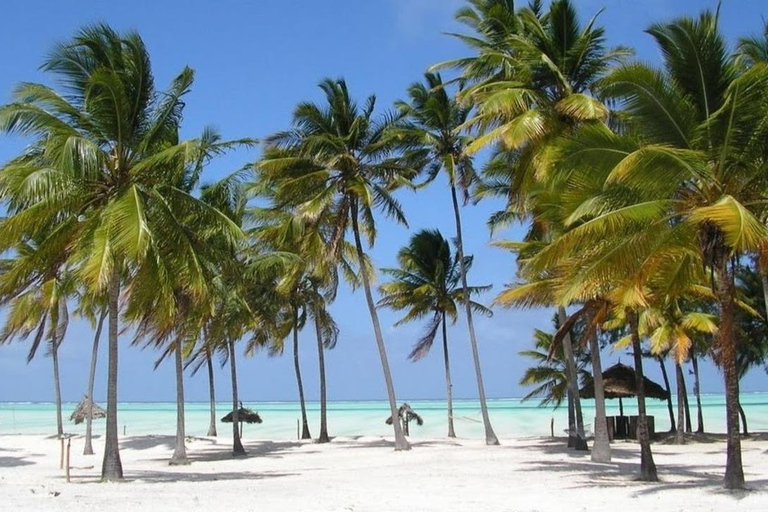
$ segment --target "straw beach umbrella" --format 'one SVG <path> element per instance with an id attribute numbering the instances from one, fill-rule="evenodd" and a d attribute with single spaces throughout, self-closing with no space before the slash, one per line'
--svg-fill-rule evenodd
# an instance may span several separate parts
<path id="1" fill-rule="evenodd" d="M 606 370 L 602 374 L 604 386 L 604 394 L 606 399 L 619 399 L 619 417 L 624 421 L 623 399 L 633 397 L 637 395 L 636 376 L 634 368 L 623 364 L 619 362 Z M 665 388 L 644 376 L 643 378 L 645 395 L 646 397 L 661 400 L 668 400 L 669 394 Z M 580 398 L 589 399 L 594 398 L 594 383 L 591 378 L 586 380 L 585 384 L 579 391 Z"/>
<path id="2" fill-rule="evenodd" d="M 241 402 L 238 412 L 238 419 L 240 431 L 240 438 L 242 435 L 243 423 L 254 424 L 258 424 L 262 423 L 262 420 L 258 413 L 250 409 L 243 407 Z M 233 423 L 233 415 L 234 411 L 231 411 L 221 419 L 222 422 L 229 423 Z"/>
<path id="3" fill-rule="evenodd" d="M 92 401 L 90 397 L 84 396 L 70 416 L 70 421 L 73 421 L 77 425 L 84 423 L 90 414 L 91 419 L 101 419 L 106 417 L 106 412 L 99 406 Z"/>
<path id="4" fill-rule="evenodd" d="M 403 403 L 398 410 L 398 419 L 402 422 L 404 435 L 409 436 L 409 423 L 414 420 L 416 421 L 418 426 L 422 426 L 424 422 L 422 418 L 411 408 L 409 404 Z M 393 421 L 392 415 L 386 419 L 386 424 L 391 425 Z"/>

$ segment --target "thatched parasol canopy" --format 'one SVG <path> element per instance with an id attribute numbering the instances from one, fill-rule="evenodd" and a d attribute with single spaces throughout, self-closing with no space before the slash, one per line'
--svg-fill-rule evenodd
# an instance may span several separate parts
<path id="1" fill-rule="evenodd" d="M 398 410 L 398 415 L 399 419 L 403 420 L 404 419 L 408 422 L 415 420 L 418 426 L 423 426 L 423 420 L 407 403 L 403 403 Z M 391 425 L 393 421 L 392 415 L 386 420 L 386 424 Z"/>
<path id="2" fill-rule="evenodd" d="M 250 424 L 258 423 L 258 424 L 262 423 L 262 419 L 260 417 L 258 413 L 246 408 L 240 407 L 238 410 L 238 421 Z M 221 419 L 222 422 L 229 423 L 233 423 L 233 412 L 230 412 Z"/>
<path id="3" fill-rule="evenodd" d="M 70 421 L 73 421 L 77 425 L 85 421 L 88 417 L 90 413 L 91 419 L 100 419 L 106 417 L 106 412 L 100 407 L 92 401 L 89 397 L 85 396 L 79 403 L 73 412 L 70 417 Z"/>
<path id="4" fill-rule="evenodd" d="M 618 363 L 603 372 L 602 375 L 604 384 L 605 398 L 613 399 L 618 398 L 627 398 L 636 396 L 636 375 L 635 370 L 631 367 Z M 644 376 L 644 389 L 646 397 L 662 400 L 666 400 L 669 396 L 666 389 Z M 590 399 L 594 398 L 594 383 L 592 379 L 590 379 L 579 391 L 580 398 Z"/>

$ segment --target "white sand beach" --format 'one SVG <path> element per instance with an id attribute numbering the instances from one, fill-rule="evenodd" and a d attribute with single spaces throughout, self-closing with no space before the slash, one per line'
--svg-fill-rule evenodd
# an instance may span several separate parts
<path id="1" fill-rule="evenodd" d="M 500 447 L 488 447 L 478 440 L 416 440 L 410 452 L 393 452 L 391 440 L 378 437 L 338 438 L 326 445 L 293 441 L 244 441 L 250 456 L 244 459 L 232 459 L 229 438 L 189 438 L 188 449 L 192 465 L 181 467 L 168 466 L 174 439 L 169 436 L 135 436 L 121 439 L 121 455 L 127 481 L 117 484 L 99 484 L 101 438 L 95 441 L 96 456 L 82 456 L 82 438 L 72 439 L 72 482 L 67 484 L 59 467 L 59 441 L 52 437 L 25 435 L 0 435 L 0 510 L 164 510 L 355 511 L 401 510 L 426 511 L 502 511 L 593 510 L 694 511 L 768 510 L 768 437 L 759 435 L 743 441 L 744 465 L 749 491 L 728 492 L 722 489 L 721 481 L 725 457 L 724 441 L 690 442 L 683 446 L 655 443 L 653 448 L 661 482 L 652 485 L 635 481 L 639 460 L 638 445 L 627 442 L 613 443 L 613 463 L 596 465 L 585 455 L 566 450 L 561 439 L 539 438 L 504 439 Z"/>

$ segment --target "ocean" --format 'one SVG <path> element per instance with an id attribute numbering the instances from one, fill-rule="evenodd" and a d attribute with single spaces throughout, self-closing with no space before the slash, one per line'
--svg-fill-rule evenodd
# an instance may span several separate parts
<path id="1" fill-rule="evenodd" d="M 550 435 L 550 423 L 553 418 L 556 434 L 562 434 L 567 427 L 567 410 L 565 406 L 556 410 L 538 407 L 535 401 L 524 402 L 515 398 L 488 400 L 489 412 L 494 429 L 500 438 Z M 333 436 L 372 436 L 391 435 L 392 429 L 384 423 L 389 415 L 388 401 L 383 400 L 371 401 L 333 401 L 328 404 L 329 433 Z M 120 403 L 118 411 L 118 422 L 121 434 L 135 435 L 158 434 L 175 434 L 175 402 L 157 403 Z M 55 434 L 55 407 L 53 403 L 0 402 L 0 434 Z M 264 423 L 244 426 L 244 437 L 256 439 L 291 439 L 297 437 L 297 421 L 301 416 L 298 402 L 257 402 L 243 405 L 259 412 Z M 424 426 L 411 425 L 411 436 L 417 438 L 444 437 L 447 432 L 446 408 L 444 400 L 410 400 L 410 405 L 424 420 Z M 483 432 L 479 404 L 476 400 L 454 400 L 455 428 L 458 436 L 466 438 L 483 438 Z M 741 400 L 750 431 L 768 431 L 768 392 L 742 394 Z M 702 408 L 706 432 L 725 432 L 725 403 L 723 394 L 702 394 Z M 209 418 L 208 402 L 193 402 L 185 404 L 187 436 L 202 436 L 207 433 Z M 666 401 L 648 400 L 648 413 L 655 417 L 656 432 L 670 429 Z M 68 418 L 77 403 L 65 403 L 63 407 L 66 433 L 84 434 L 85 424 L 75 425 Z M 307 405 L 311 434 L 317 435 L 319 428 L 319 403 L 310 401 Z M 583 400 L 585 422 L 590 425 L 594 420 L 594 401 Z M 636 400 L 628 399 L 624 401 L 624 415 L 636 414 Z M 618 415 L 618 400 L 607 400 L 608 415 Z M 230 410 L 231 404 L 216 403 L 218 420 Z M 695 398 L 690 396 L 693 429 L 697 426 Z M 217 423 L 220 435 L 229 435 L 231 424 Z M 103 433 L 105 420 L 94 421 L 95 434 Z"/>

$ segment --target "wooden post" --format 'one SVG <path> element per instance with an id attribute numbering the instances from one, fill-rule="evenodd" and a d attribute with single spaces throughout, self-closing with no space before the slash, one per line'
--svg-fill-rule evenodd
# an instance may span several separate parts
<path id="1" fill-rule="evenodd" d="M 64 459 L 65 455 L 64 453 L 65 447 L 64 442 L 64 438 L 60 436 L 60 469 L 64 469 Z"/>
<path id="2" fill-rule="evenodd" d="M 550 424 L 551 436 L 552 437 L 554 438 L 555 437 L 554 428 L 554 417 L 552 417 L 551 420 Z"/>
<path id="3" fill-rule="evenodd" d="M 70 483 L 70 458 L 71 438 L 67 438 L 66 453 L 66 464 L 65 471 L 66 479 L 67 483 Z"/>

